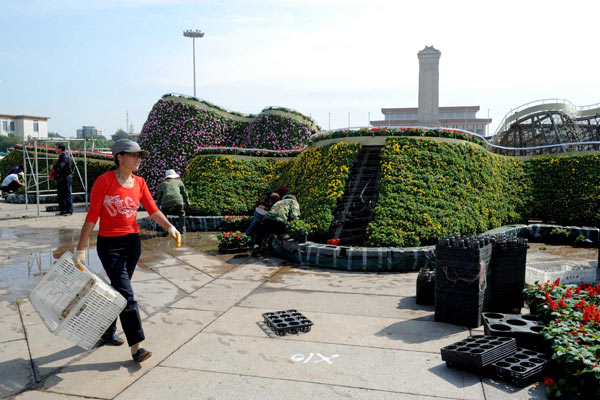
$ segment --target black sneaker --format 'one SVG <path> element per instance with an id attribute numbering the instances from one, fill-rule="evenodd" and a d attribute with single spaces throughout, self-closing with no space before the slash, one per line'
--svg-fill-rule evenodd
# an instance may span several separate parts
<path id="1" fill-rule="evenodd" d="M 140 348 L 136 353 L 132 355 L 133 360 L 138 363 L 140 363 L 149 358 L 153 355 L 152 354 L 151 352 L 143 348 Z"/>
<path id="2" fill-rule="evenodd" d="M 125 340 L 119 336 L 115 334 L 108 336 L 102 336 L 99 341 L 98 344 L 100 346 L 104 345 L 119 346 L 124 344 Z"/>

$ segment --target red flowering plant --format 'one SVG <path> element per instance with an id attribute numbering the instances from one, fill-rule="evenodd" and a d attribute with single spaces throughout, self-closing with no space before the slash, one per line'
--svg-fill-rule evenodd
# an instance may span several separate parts
<path id="1" fill-rule="evenodd" d="M 246 234 L 239 231 L 232 231 L 228 232 L 223 232 L 218 234 L 217 238 L 219 242 L 219 247 L 227 248 L 242 247 L 246 247 L 249 239 Z"/>
<path id="2" fill-rule="evenodd" d="M 544 320 L 549 321 L 548 325 L 542 332 L 543 337 L 550 345 L 553 352 L 552 359 L 556 366 L 556 376 L 545 378 L 549 398 L 559 398 L 570 395 L 580 396 L 580 398 L 600 398 L 600 283 L 595 286 L 581 282 L 580 286 L 570 285 L 562 285 L 558 279 L 554 283 L 547 282 L 543 285 L 536 283 L 525 288 L 525 295 L 529 305 L 537 310 Z"/>
<path id="3" fill-rule="evenodd" d="M 243 230 L 247 229 L 251 222 L 253 217 L 249 216 L 242 215 L 242 216 L 222 216 L 223 222 L 223 226 L 228 230 Z"/>

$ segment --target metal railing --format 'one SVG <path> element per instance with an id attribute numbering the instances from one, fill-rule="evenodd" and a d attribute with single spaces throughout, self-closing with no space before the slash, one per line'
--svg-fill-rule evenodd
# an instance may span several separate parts
<path id="1" fill-rule="evenodd" d="M 554 111 L 558 109 L 570 111 L 579 117 L 581 112 L 597 109 L 600 114 L 600 103 L 590 104 L 592 105 L 577 106 L 568 99 L 552 98 L 548 99 L 541 99 L 529 102 L 512 109 L 508 112 L 505 115 L 494 132 L 494 136 L 506 130 L 506 126 L 509 120 L 514 120 L 513 116 L 529 108 L 533 108 L 545 104 L 560 104 L 564 107 L 556 108 L 548 108 L 548 111 Z"/>

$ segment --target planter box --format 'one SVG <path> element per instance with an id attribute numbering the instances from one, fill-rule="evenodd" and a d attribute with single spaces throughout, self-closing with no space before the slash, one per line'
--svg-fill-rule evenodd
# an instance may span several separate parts
<path id="1" fill-rule="evenodd" d="M 232 247 L 223 246 L 219 245 L 218 251 L 222 254 L 226 254 L 241 253 L 249 251 L 249 247 L 247 246 L 230 246 Z"/>
<path id="2" fill-rule="evenodd" d="M 578 284 L 582 281 L 587 283 L 591 283 L 597 281 L 597 269 L 587 264 L 579 264 L 572 262 L 549 262 L 545 263 L 537 263 L 526 267 L 526 282 L 532 284 L 536 282 L 544 283 L 548 281 L 552 282 L 559 278 L 563 284 Z"/>

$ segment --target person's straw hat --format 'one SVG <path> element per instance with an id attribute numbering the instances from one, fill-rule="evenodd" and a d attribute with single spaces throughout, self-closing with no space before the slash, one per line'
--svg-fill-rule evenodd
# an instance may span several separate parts
<path id="1" fill-rule="evenodd" d="M 178 178 L 181 176 L 174 171 L 176 170 L 171 169 L 169 170 L 167 170 L 165 174 L 165 179 L 170 179 L 168 178 L 174 179 Z"/>

